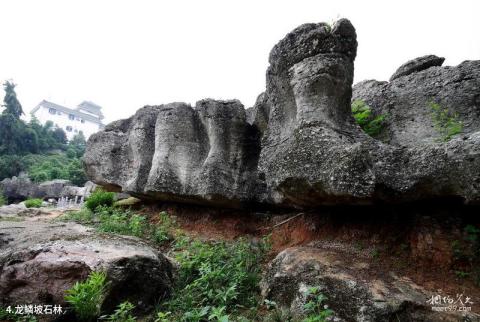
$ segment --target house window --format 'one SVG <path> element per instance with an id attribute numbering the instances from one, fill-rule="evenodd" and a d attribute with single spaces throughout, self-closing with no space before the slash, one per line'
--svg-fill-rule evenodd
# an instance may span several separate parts
<path id="1" fill-rule="evenodd" d="M 66 129 L 69 133 L 70 132 L 72 131 L 72 127 L 71 126 L 67 126 Z"/>
<path id="2" fill-rule="evenodd" d="M 49 108 L 49 113 L 55 115 L 56 113 L 56 109 L 52 108 Z"/>
<path id="3" fill-rule="evenodd" d="M 74 120 L 75 119 L 75 115 L 71 114 L 69 114 L 69 118 L 70 120 Z"/>

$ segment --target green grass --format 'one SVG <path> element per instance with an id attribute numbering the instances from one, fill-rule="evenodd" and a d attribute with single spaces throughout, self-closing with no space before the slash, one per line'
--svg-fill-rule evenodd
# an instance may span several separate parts
<path id="1" fill-rule="evenodd" d="M 68 212 L 61 217 L 60 220 L 65 221 L 73 221 L 84 224 L 89 224 L 93 223 L 94 217 L 94 213 L 87 208 L 83 208 L 78 211 L 72 211 Z"/>
<path id="2" fill-rule="evenodd" d="M 386 115 L 384 114 L 377 115 L 373 115 L 372 110 L 363 100 L 354 100 L 352 103 L 351 108 L 353 116 L 364 132 L 373 137 L 378 136 L 382 131 L 384 127 L 385 123 Z"/>
<path id="3" fill-rule="evenodd" d="M 100 315 L 100 307 L 104 296 L 106 281 L 106 274 L 102 272 L 92 272 L 84 282 L 76 282 L 73 287 L 66 291 L 65 299 L 73 308 L 77 317 L 81 321 L 93 321 Z"/>
<path id="4" fill-rule="evenodd" d="M 431 110 L 431 114 L 433 123 L 435 128 L 440 135 L 442 140 L 446 142 L 450 140 L 454 136 L 461 133 L 463 130 L 463 123 L 458 120 L 458 114 L 452 112 L 448 110 L 448 108 L 443 107 L 439 104 L 434 102 L 429 102 L 428 105 Z"/>
<path id="5" fill-rule="evenodd" d="M 42 199 L 34 198 L 30 198 L 24 201 L 25 205 L 28 208 L 38 208 L 42 206 L 43 201 Z"/>

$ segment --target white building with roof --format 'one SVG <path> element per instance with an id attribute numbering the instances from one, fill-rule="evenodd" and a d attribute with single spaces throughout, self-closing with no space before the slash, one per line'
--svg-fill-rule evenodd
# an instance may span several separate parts
<path id="1" fill-rule="evenodd" d="M 43 99 L 31 112 L 32 117 L 35 117 L 43 126 L 47 121 L 51 121 L 55 126 L 64 130 L 69 140 L 75 135 L 82 132 L 87 139 L 92 134 L 104 128 L 102 121 L 104 117 L 101 111 L 101 107 L 98 105 L 88 101 L 85 101 L 80 104 L 74 109 L 69 108 L 44 100 Z"/>

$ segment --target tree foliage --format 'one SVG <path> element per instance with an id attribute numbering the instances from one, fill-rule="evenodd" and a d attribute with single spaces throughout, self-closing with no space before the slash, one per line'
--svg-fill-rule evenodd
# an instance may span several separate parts
<path id="1" fill-rule="evenodd" d="M 15 92 L 15 84 L 8 81 L 3 84 L 5 92 L 3 110 L 0 114 L 0 180 L 17 175 L 21 172 L 27 172 L 30 178 L 37 182 L 55 179 L 67 179 L 78 185 L 84 185 L 86 178 L 80 159 L 85 151 L 86 141 L 83 133 L 78 133 L 69 143 L 63 129 L 55 127 L 52 121 L 48 121 L 42 126 L 34 116 L 28 123 L 19 118 L 24 112 Z"/>

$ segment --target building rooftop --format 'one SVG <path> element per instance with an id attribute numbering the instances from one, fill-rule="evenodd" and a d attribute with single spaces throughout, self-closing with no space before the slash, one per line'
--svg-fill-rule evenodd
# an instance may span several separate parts
<path id="1" fill-rule="evenodd" d="M 100 111 L 101 107 L 93 103 L 84 101 L 76 109 L 72 109 L 55 103 L 44 100 L 42 100 L 36 107 L 32 109 L 31 114 L 33 116 L 37 110 L 42 106 L 49 108 L 53 108 L 68 114 L 72 114 L 85 120 L 99 124 L 102 124 L 101 120 L 105 117 L 103 115 Z M 90 112 L 91 109 L 95 111 L 96 107 L 99 107 L 97 112 Z M 82 109 L 90 113 L 89 114 L 83 112 L 79 110 Z M 89 107 L 90 109 L 85 108 L 88 103 L 88 106 L 96 106 L 94 107 Z M 80 106 L 86 102 L 86 105 Z M 98 115 L 99 116 L 90 115 L 92 114 Z"/>

